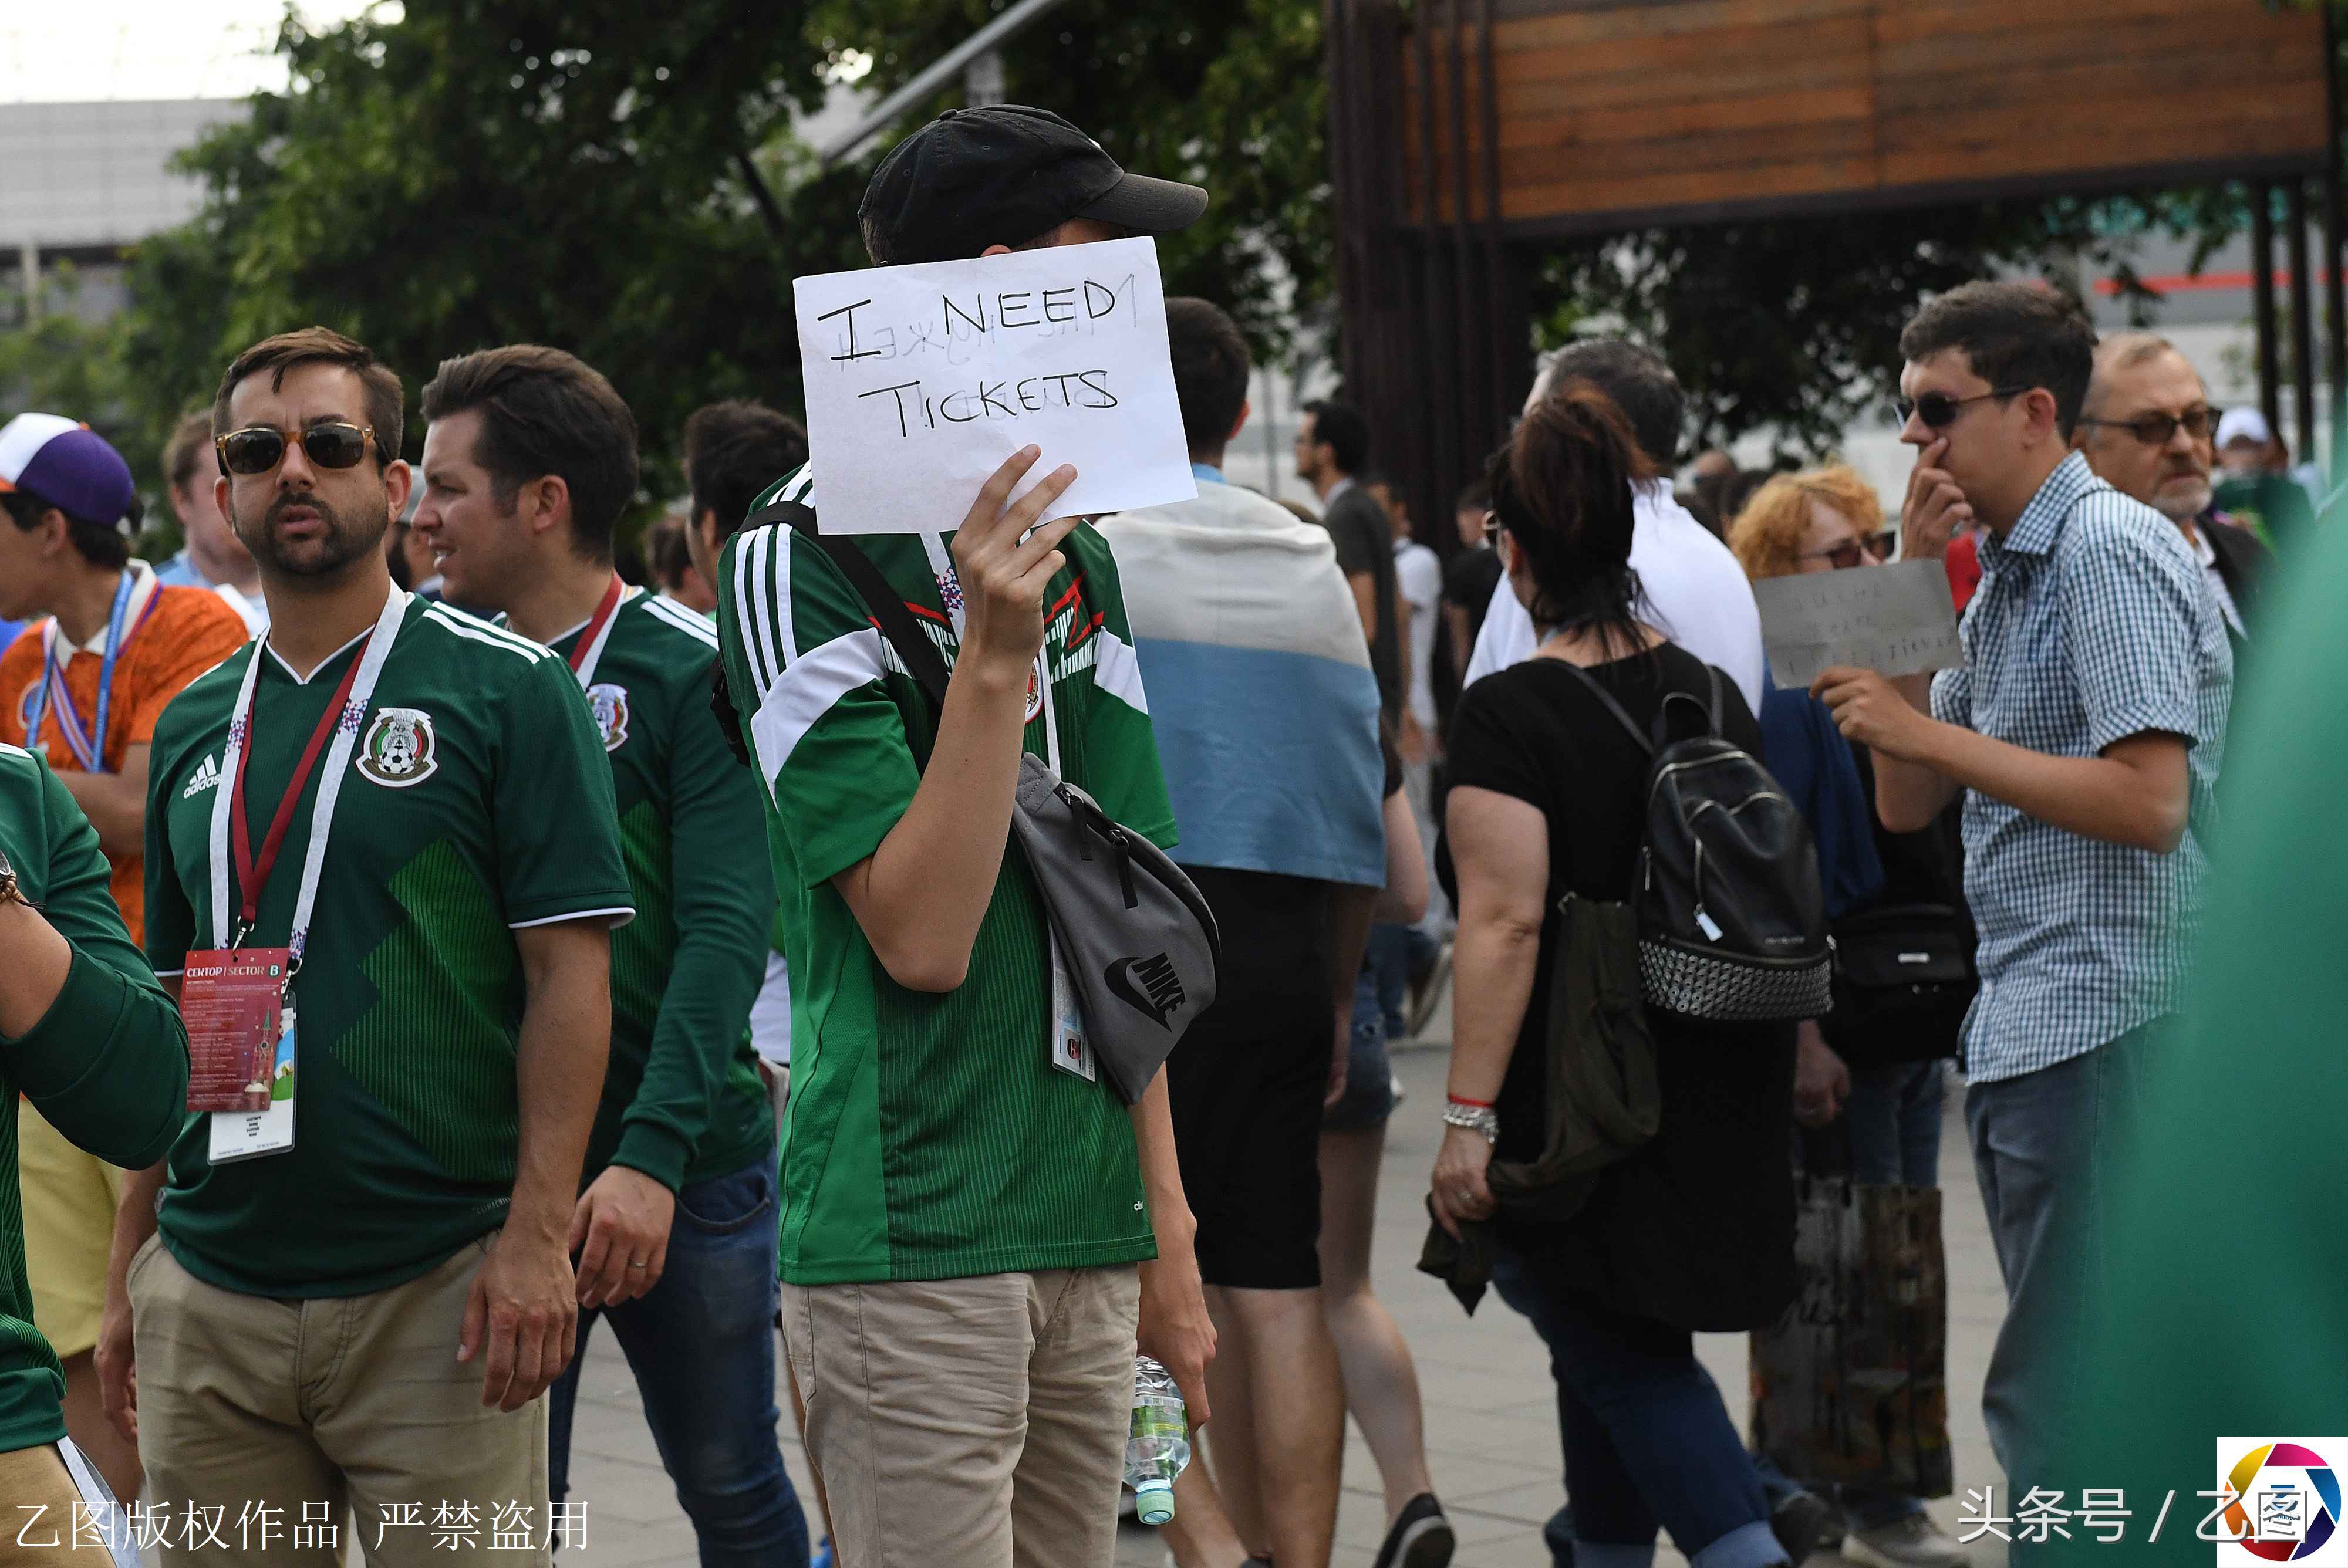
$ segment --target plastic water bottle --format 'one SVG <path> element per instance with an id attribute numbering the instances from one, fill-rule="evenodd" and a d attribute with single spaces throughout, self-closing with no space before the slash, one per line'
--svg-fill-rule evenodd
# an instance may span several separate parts
<path id="1" fill-rule="evenodd" d="M 1189 1462 L 1191 1452 L 1183 1399 L 1173 1378 L 1157 1360 L 1144 1355 L 1137 1358 L 1133 1410 L 1125 1467 L 1126 1480 L 1136 1491 L 1138 1519 L 1147 1525 L 1163 1525 L 1174 1518 L 1173 1482 Z"/>

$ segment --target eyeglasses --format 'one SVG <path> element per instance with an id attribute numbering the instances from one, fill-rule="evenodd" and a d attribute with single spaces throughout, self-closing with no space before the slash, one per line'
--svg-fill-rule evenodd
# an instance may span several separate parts
<path id="1" fill-rule="evenodd" d="M 2181 417 L 2159 412 L 2148 413 L 2127 421 L 2083 418 L 2078 423 L 2097 427 L 2127 429 L 2145 446 L 2155 447 L 2168 445 L 2180 427 L 2196 442 L 2206 438 L 2214 432 L 2218 417 L 2214 410 L 2203 405 L 2188 410 Z"/>
<path id="2" fill-rule="evenodd" d="M 1828 550 L 1803 554 L 1797 559 L 1803 560 L 1825 559 L 1830 561 L 1835 570 L 1851 569 L 1866 564 L 1869 558 L 1869 548 L 1856 538 L 1844 540 Z"/>
<path id="3" fill-rule="evenodd" d="M 1879 564 L 1890 560 L 1898 541 L 1897 529 L 1887 528 L 1869 536 L 1863 543 L 1871 559 Z"/>
<path id="4" fill-rule="evenodd" d="M 1894 400 L 1894 406 L 1903 425 L 1910 417 L 1919 418 L 1927 428 L 1941 429 L 1952 424 L 1965 406 L 1986 400 L 2013 398 L 2031 390 L 2026 387 L 2009 387 L 1961 398 L 1938 391 L 1922 393 L 1913 401 L 1900 397 Z"/>
<path id="5" fill-rule="evenodd" d="M 1498 519 L 1495 511 L 1488 510 L 1484 513 L 1482 528 L 1484 541 L 1488 546 L 1496 545 L 1499 537 L 1504 530 L 1504 527 Z"/>
<path id="6" fill-rule="evenodd" d="M 314 424 L 297 432 L 260 425 L 242 428 L 216 438 L 216 452 L 224 473 L 254 477 L 273 472 L 283 460 L 290 440 L 297 438 L 309 463 L 322 469 L 346 469 L 360 464 L 376 436 L 372 429 L 340 421 Z"/>

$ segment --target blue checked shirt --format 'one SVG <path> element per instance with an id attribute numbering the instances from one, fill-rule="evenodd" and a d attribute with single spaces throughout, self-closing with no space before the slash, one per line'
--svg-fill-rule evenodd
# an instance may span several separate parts
<path id="1" fill-rule="evenodd" d="M 1967 792 L 1962 814 L 1965 889 L 1980 934 L 1981 991 L 1964 1027 L 1966 1071 L 1975 1083 L 2013 1078 L 2080 1056 L 2177 1009 L 2207 866 L 2204 845 L 2223 749 L 2233 665 L 2222 613 L 2191 550 L 2173 522 L 2102 483 L 2075 452 L 2048 477 L 2005 539 L 1981 538 L 1982 581 L 1960 627 L 1968 662 L 1936 678 L 1931 699 L 1935 717 L 2044 754 L 2088 758 L 2118 741 L 2147 733 L 2176 733 L 2189 742 L 2190 824 L 2179 848 L 2167 856 L 2087 839 L 2047 825 L 1980 792 Z"/>

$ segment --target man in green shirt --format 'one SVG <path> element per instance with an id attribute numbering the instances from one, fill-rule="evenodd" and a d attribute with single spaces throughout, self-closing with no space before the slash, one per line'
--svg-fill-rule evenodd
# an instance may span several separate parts
<path id="1" fill-rule="evenodd" d="M 191 1115 L 168 1163 L 134 1178 L 120 1207 L 100 1368 L 112 1402 L 135 1424 L 155 1495 L 277 1523 L 178 1542 L 173 1559 L 225 1564 L 263 1550 L 338 1563 L 345 1507 L 373 1563 L 427 1563 L 449 1521 L 523 1560 L 550 1561 L 544 1390 L 572 1358 L 578 1307 L 568 1242 L 612 1025 L 609 929 L 632 915 L 610 769 L 580 685 L 547 649 L 392 587 L 381 541 L 408 492 L 398 379 L 351 339 L 313 327 L 263 341 L 230 365 L 214 404 L 221 505 L 261 568 L 271 631 L 180 693 L 155 733 L 148 818 L 148 950 L 160 976 L 183 975 L 193 1058 L 205 1064 L 214 1009 L 195 1007 L 236 948 L 289 966 L 274 1095 L 267 1111 Z"/>
<path id="2" fill-rule="evenodd" d="M 179 1129 L 189 1071 L 185 1030 L 127 929 L 108 888 L 111 870 L 88 818 L 39 756 L 12 745 L 0 745 L 0 1104 L 22 1092 L 75 1144 L 112 1163 L 137 1167 L 158 1159 Z M 33 1323 L 17 1187 L 16 1118 L 0 1115 L 0 1496 L 16 1511 L 0 1543 L 23 1536 L 32 1543 L 69 1542 L 74 1503 L 102 1504 L 102 1496 L 71 1471 L 63 1408 L 65 1378 L 57 1358 Z M 84 1548 L 64 1561 L 101 1564 L 107 1553 Z"/>
<path id="3" fill-rule="evenodd" d="M 1138 1342 L 1173 1371 L 1197 1419 L 1207 1416 L 1202 1370 L 1212 1350 L 1161 1075 L 1129 1113 L 1106 1084 L 1062 1067 L 1055 1051 L 1055 953 L 1032 875 L 1005 844 L 1022 752 L 1043 753 L 1132 831 L 1170 845 L 1173 825 L 1113 560 L 1100 536 L 1071 517 L 1035 527 L 1076 476 L 1027 446 L 1001 466 L 976 497 L 936 496 L 940 533 L 857 540 L 953 667 L 942 715 L 890 656 L 849 580 L 823 549 L 787 525 L 749 527 L 728 542 L 719 566 L 720 633 L 728 686 L 768 794 L 767 830 L 794 989 L 793 1081 L 785 1137 L 784 1327 L 843 1563 L 934 1563 L 1004 1568 L 1020 1562 L 1105 1563 L 1115 1553 L 1117 1496 Z M 1128 176 L 1094 142 L 1056 115 L 1009 105 L 949 112 L 893 150 L 873 177 L 860 218 L 876 264 L 926 262 L 1179 229 L 1204 210 L 1204 190 Z M 759 497 L 821 510 L 814 471 L 803 466 Z"/>
<path id="4" fill-rule="evenodd" d="M 424 495 L 414 519 L 453 599 L 501 611 L 499 622 L 554 651 L 586 693 L 609 757 L 636 918 L 612 938 L 613 1046 L 570 1238 L 579 1252 L 578 1358 L 551 1389 L 551 1498 L 565 1499 L 572 1422 L 588 1335 L 607 1316 L 636 1376 L 647 1419 L 708 1564 L 804 1564 L 807 1527 L 778 1449 L 773 1323 L 777 1308 L 777 1135 L 746 1021 L 764 973 L 776 897 L 769 866 L 753 851 L 763 832 L 759 789 L 708 712 L 716 632 L 693 610 L 624 585 L 613 568 L 613 529 L 637 487 L 636 430 L 631 412 L 603 375 L 559 349 L 517 344 L 447 360 L 425 390 Z"/>

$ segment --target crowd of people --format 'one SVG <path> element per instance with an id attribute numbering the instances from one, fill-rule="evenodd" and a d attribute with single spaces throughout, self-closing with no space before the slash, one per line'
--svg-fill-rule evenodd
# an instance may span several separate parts
<path id="1" fill-rule="evenodd" d="M 1167 335 L 1197 498 L 1095 519 L 1046 518 L 1076 472 L 1029 446 L 921 534 L 830 538 L 804 430 L 757 402 L 706 405 L 681 431 L 688 495 L 629 560 L 618 531 L 641 487 L 626 390 L 560 348 L 508 344 L 445 359 L 423 389 L 421 461 L 408 463 L 401 380 L 357 341 L 313 325 L 252 343 L 170 438 L 158 476 L 187 547 L 159 565 L 135 559 L 136 477 L 87 425 L 37 411 L 0 425 L 0 615 L 26 623 L 0 656 L 0 1080 L 22 1102 L 0 1131 L 0 1498 L 75 1520 L 120 1498 L 119 1528 L 34 1533 L 92 1562 L 126 1540 L 177 1561 L 422 1562 L 459 1546 L 549 1558 L 579 1514 L 568 1462 L 583 1356 L 608 1322 L 706 1563 L 1106 1564 L 1113 1556 L 1137 1352 L 1164 1364 L 1201 1436 L 1165 1538 L 1180 1568 L 1309 1568 L 1331 1557 L 1349 1413 L 1375 1460 L 1386 1524 L 1377 1568 L 1443 1568 L 1456 1538 L 1430 1478 L 1413 1354 L 1370 1275 L 1396 1044 L 1453 974 L 1451 1048 L 1428 1251 L 1470 1303 L 1488 1281 L 1550 1352 L 1569 1499 L 1545 1532 L 1560 1565 L 1647 1563 L 1660 1527 L 1699 1568 L 1771 1568 L 1836 1546 L 1856 1561 L 1941 1568 L 1968 1560 L 1910 1490 L 1786 1473 L 1738 1433 L 1691 1337 L 1770 1327 L 1796 1296 L 1796 1170 L 1827 1160 L 1865 1184 L 1933 1187 L 1951 1061 L 2009 1307 L 1981 1398 L 2000 1464 L 2017 1483 L 2055 1475 L 2080 1336 L 2105 1312 L 2114 1161 L 2178 1011 L 2237 661 L 2253 645 L 2272 551 L 2219 503 L 2228 432 L 2187 357 L 2147 333 L 2098 342 L 2076 307 L 2027 285 L 1972 283 L 1924 305 L 1900 341 L 1902 432 L 1917 463 L 1894 509 L 1840 465 L 1673 495 L 1685 411 L 1669 367 L 1629 341 L 1582 340 L 1542 363 L 1520 417 L 1429 549 L 1345 402 L 1309 405 L 1293 451 L 1318 508 L 1288 508 L 1228 481 L 1223 456 L 1251 419 L 1247 342 L 1213 302 L 1169 299 Z M 1900 1003 L 1736 1020 L 1648 1007 L 1653 1123 L 1570 1183 L 1526 1184 L 1570 1116 L 1551 1020 L 1579 1005 L 1565 911 L 1626 901 L 1641 875 L 1652 745 L 1687 711 L 1773 775 L 1807 825 L 1826 917 L 1853 952 L 1886 922 L 1955 959 L 1959 978 Z M 1031 757 L 1179 865 L 1220 932 L 1218 992 L 1131 1104 L 1098 1071 L 1062 940 L 1012 829 Z M 880 266 L 1180 231 L 1208 193 L 1129 173 L 1057 116 L 1002 105 L 938 118 L 882 161 L 860 217 Z M 1807 691 L 1772 682 L 1753 582 L 1879 565 L 1945 560 L 1965 661 L 1933 677 L 1830 668 Z M 871 595 L 895 601 L 952 668 L 940 701 L 896 647 Z M 816 1495 L 797 1494 L 780 1451 L 784 1401 L 806 1444 Z"/>

